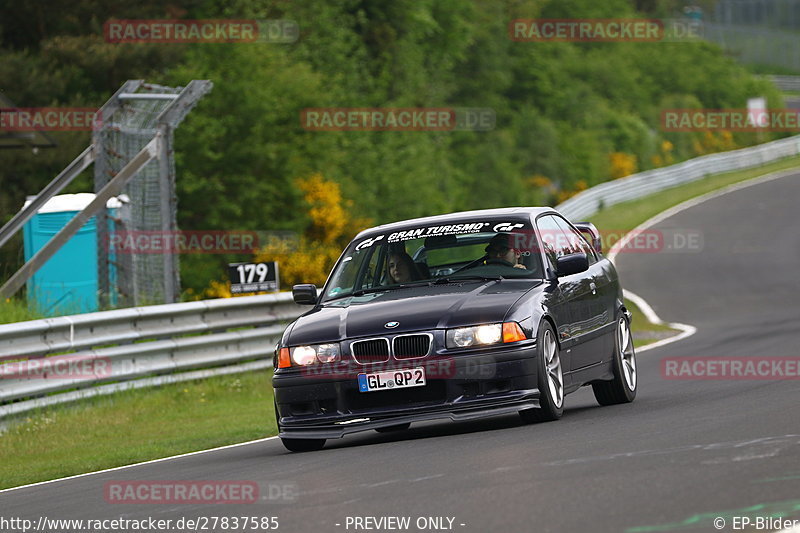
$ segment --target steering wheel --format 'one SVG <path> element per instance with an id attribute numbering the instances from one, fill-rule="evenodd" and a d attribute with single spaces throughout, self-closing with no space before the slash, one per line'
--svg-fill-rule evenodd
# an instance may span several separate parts
<path id="1" fill-rule="evenodd" d="M 479 258 L 472 261 L 466 265 L 452 272 L 451 274 L 455 274 L 473 267 L 481 263 L 487 259 L 489 254 L 485 254 L 485 255 Z"/>

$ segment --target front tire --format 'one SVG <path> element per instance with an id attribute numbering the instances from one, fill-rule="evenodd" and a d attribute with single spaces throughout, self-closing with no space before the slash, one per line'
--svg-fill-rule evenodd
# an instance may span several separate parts
<path id="1" fill-rule="evenodd" d="M 637 368 L 634 347 L 628 319 L 625 315 L 621 315 L 617 323 L 615 338 L 615 351 L 613 361 L 614 378 L 610 381 L 594 382 L 592 386 L 595 397 L 599 404 L 605 406 L 632 402 L 636 395 L 638 384 Z"/>
<path id="2" fill-rule="evenodd" d="M 543 320 L 537 334 L 538 384 L 540 395 L 540 409 L 527 409 L 519 412 L 520 416 L 525 423 L 559 420 L 563 414 L 564 392 L 564 382 L 558 346 L 553 328 L 548 321 Z"/>

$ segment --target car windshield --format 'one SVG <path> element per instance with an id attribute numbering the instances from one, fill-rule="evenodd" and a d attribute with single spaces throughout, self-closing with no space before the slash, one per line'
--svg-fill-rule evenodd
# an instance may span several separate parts
<path id="1" fill-rule="evenodd" d="M 516 279 L 542 279 L 543 271 L 540 255 L 536 251 L 536 238 L 529 221 L 524 219 L 511 221 L 466 220 L 444 225 L 416 226 L 355 239 L 348 247 L 332 273 L 326 286 L 324 300 L 423 285 L 442 284 L 467 280 Z"/>

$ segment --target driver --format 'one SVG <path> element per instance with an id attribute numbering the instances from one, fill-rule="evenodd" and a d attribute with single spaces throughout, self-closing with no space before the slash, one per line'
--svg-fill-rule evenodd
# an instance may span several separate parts
<path id="1" fill-rule="evenodd" d="M 511 235 L 501 233 L 493 236 L 485 249 L 487 256 L 486 265 L 492 264 L 505 266 L 522 269 L 526 269 L 525 265 L 520 263 L 521 252 L 509 246 Z"/>

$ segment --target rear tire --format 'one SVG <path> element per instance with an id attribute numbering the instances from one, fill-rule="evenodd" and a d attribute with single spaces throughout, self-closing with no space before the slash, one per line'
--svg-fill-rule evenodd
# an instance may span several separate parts
<path id="1" fill-rule="evenodd" d="M 412 423 L 402 423 L 404 424 L 399 424 L 380 428 L 376 428 L 375 431 L 379 433 L 389 433 L 405 431 L 409 429 Z"/>
<path id="2" fill-rule="evenodd" d="M 628 320 L 625 315 L 621 315 L 617 322 L 613 361 L 614 378 L 610 381 L 594 382 L 592 386 L 595 397 L 599 404 L 605 406 L 632 402 L 636 395 L 638 384 L 637 367 L 633 342 Z"/>
<path id="3" fill-rule="evenodd" d="M 281 438 L 281 440 L 286 449 L 292 452 L 304 452 L 317 451 L 323 448 L 323 447 L 327 439 L 307 439 L 285 438 Z"/>
<path id="4" fill-rule="evenodd" d="M 560 419 L 563 413 L 564 393 L 564 383 L 558 344 L 552 327 L 548 321 L 542 320 L 537 335 L 538 385 L 540 393 L 540 408 L 528 409 L 519 412 L 521 419 L 526 423 L 549 421 Z"/>

